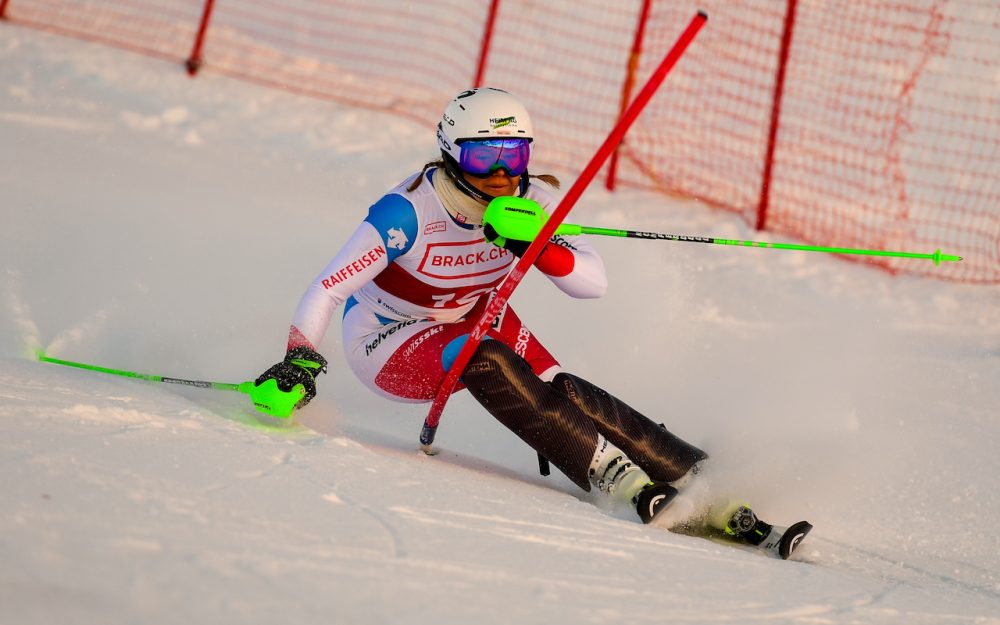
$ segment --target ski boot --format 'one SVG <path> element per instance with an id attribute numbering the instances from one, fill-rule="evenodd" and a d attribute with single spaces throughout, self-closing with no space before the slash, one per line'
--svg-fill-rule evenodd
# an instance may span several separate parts
<path id="1" fill-rule="evenodd" d="M 633 498 L 633 502 L 643 524 L 651 524 L 657 515 L 665 510 L 673 501 L 679 491 L 667 482 L 648 482 Z"/>
<path id="2" fill-rule="evenodd" d="M 614 500 L 633 504 L 642 522 L 649 525 L 657 514 L 667 508 L 678 492 L 670 483 L 653 481 L 645 471 L 633 462 L 620 450 L 603 437 L 599 437 L 598 446 L 592 461 L 589 473 L 591 483 Z"/>
<path id="3" fill-rule="evenodd" d="M 726 536 L 736 541 L 745 543 L 755 547 L 776 558 L 787 559 L 812 528 L 812 525 L 805 521 L 800 521 L 786 528 L 777 527 L 760 520 L 748 505 L 739 505 L 722 529 Z"/>

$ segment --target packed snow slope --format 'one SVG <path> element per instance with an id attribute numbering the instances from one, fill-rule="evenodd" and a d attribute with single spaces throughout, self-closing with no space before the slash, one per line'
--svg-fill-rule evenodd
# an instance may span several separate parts
<path id="1" fill-rule="evenodd" d="M 1000 488 L 1000 291 L 896 276 L 824 255 L 618 239 L 598 239 L 612 286 L 602 301 L 573 301 L 533 274 L 514 295 L 513 304 L 568 369 L 605 387 L 713 455 L 705 480 L 715 493 L 732 492 L 780 524 L 806 518 L 817 527 L 792 562 L 775 561 L 738 548 L 646 527 L 558 476 L 539 477 L 534 454 L 462 393 L 449 402 L 438 436 L 440 456 L 419 454 L 416 439 L 426 407 L 394 404 L 368 394 L 345 368 L 336 321 L 321 350 L 332 360 L 318 397 L 291 425 L 260 420 L 244 395 L 137 381 L 33 361 L 33 349 L 44 348 L 55 357 L 156 374 L 234 382 L 250 379 L 282 357 L 287 326 L 299 296 L 380 195 L 436 153 L 432 131 L 393 117 L 263 90 L 207 74 L 192 81 L 175 65 L 0 24 L 0 501 L 0 623 L 381 623 L 490 624 L 774 622 L 779 623 L 1000 623 Z M 606 193 L 594 184 L 570 216 L 574 223 L 731 238 L 762 238 L 731 215 L 645 193 Z"/>

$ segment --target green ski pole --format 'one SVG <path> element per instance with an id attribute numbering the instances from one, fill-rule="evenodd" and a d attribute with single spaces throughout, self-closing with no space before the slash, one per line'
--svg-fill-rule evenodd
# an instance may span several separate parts
<path id="1" fill-rule="evenodd" d="M 131 371 L 108 368 L 95 365 L 53 358 L 46 355 L 44 350 L 39 350 L 37 354 L 39 361 L 103 373 L 155 382 L 169 383 L 208 389 L 235 391 L 249 394 L 254 382 L 249 381 L 237 384 L 184 379 L 140 373 Z"/>
<path id="2" fill-rule="evenodd" d="M 583 226 L 572 224 L 561 224 L 555 234 L 571 235 L 586 234 L 631 238 L 652 239 L 747 247 L 779 249 L 845 254 L 925 259 L 933 260 L 936 266 L 940 266 L 941 262 L 957 262 L 963 260 L 960 256 L 944 254 L 939 249 L 932 253 L 875 250 L 852 248 L 817 246 L 797 244 L 775 243 L 742 240 L 720 239 L 709 237 L 666 234 Z"/>
<path id="3" fill-rule="evenodd" d="M 44 350 L 38 350 L 36 355 L 39 361 L 58 365 L 153 382 L 176 384 L 206 389 L 233 391 L 250 395 L 257 409 L 272 416 L 286 418 L 290 416 L 295 406 L 305 393 L 304 388 L 300 383 L 287 392 L 278 389 L 276 381 L 271 379 L 258 386 L 251 380 L 240 383 L 229 383 L 184 379 L 136 372 L 53 358 L 45 354 Z"/>
<path id="4" fill-rule="evenodd" d="M 938 267 L 941 262 L 957 262 L 963 260 L 960 256 L 944 254 L 939 249 L 932 253 L 922 253 L 899 251 L 890 251 L 780 243 L 774 243 L 658 233 L 584 226 L 564 223 L 555 228 L 554 235 L 575 235 L 586 234 L 629 238 L 652 239 L 747 247 L 795 250 L 816 252 L 925 259 L 933 260 Z M 499 197 L 491 201 L 484 214 L 484 223 L 503 235 L 493 240 L 496 245 L 503 245 L 505 239 L 529 241 L 536 237 L 542 225 L 548 220 L 548 216 L 536 202 L 527 198 L 511 197 Z"/>

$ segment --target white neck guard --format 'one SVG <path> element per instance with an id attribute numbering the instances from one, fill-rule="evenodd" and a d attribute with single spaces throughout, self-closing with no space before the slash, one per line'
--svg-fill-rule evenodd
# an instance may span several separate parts
<path id="1" fill-rule="evenodd" d="M 486 207 L 477 200 L 462 192 L 443 168 L 439 168 L 435 173 L 432 180 L 435 191 L 446 210 L 460 223 L 472 225 L 481 226 L 483 217 Z"/>

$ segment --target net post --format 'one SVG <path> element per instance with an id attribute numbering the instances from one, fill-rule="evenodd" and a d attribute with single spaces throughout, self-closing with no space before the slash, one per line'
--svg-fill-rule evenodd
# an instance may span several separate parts
<path id="1" fill-rule="evenodd" d="M 767 147 L 765 157 L 764 170 L 762 176 L 760 198 L 757 211 L 756 230 L 761 231 L 766 227 L 767 213 L 770 195 L 770 186 L 773 170 L 773 162 L 780 117 L 781 105 L 784 89 L 784 84 L 795 21 L 797 0 L 787 0 L 778 64 L 772 103 L 771 116 Z"/>
<path id="2" fill-rule="evenodd" d="M 619 120 L 624 113 L 631 99 L 631 93 L 633 88 L 641 54 L 645 30 L 649 15 L 651 0 L 643 0 L 643 2 L 637 22 L 635 34 L 623 84 L 620 105 Z M 609 191 L 613 191 L 615 186 L 620 145 L 611 154 L 605 186 Z"/>
<path id="3" fill-rule="evenodd" d="M 481 87 L 483 82 L 493 31 L 500 0 L 491 0 L 484 31 L 480 53 L 477 65 L 476 75 L 473 84 L 475 88 Z"/>
<path id="4" fill-rule="evenodd" d="M 203 63 L 203 47 L 211 16 L 214 9 L 214 0 L 206 0 L 201 19 L 191 54 L 185 63 L 186 70 L 190 76 L 195 76 L 199 70 Z"/>

